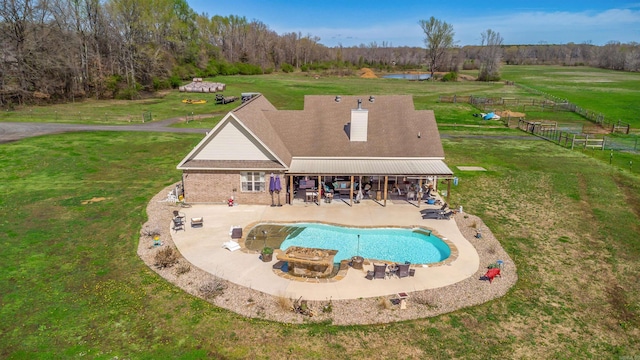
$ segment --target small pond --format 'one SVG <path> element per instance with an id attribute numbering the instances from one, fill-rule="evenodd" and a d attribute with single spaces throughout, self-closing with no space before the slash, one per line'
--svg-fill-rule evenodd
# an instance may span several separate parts
<path id="1" fill-rule="evenodd" d="M 429 74 L 390 74 L 382 76 L 383 78 L 394 79 L 415 80 L 426 80 L 430 78 L 432 76 Z"/>

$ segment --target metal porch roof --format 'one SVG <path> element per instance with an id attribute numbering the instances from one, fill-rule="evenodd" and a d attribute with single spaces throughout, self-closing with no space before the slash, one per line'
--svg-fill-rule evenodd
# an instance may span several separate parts
<path id="1" fill-rule="evenodd" d="M 323 159 L 301 158 L 294 158 L 287 172 L 290 174 L 329 175 L 347 174 L 358 175 L 437 175 L 443 176 L 453 175 L 452 171 L 441 159 Z"/>

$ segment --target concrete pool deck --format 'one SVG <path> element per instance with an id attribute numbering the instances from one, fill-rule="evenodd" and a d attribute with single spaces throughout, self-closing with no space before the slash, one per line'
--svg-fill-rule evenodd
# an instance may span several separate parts
<path id="1" fill-rule="evenodd" d="M 231 207 L 224 205 L 197 205 L 179 210 L 186 216 L 186 230 L 170 231 L 175 245 L 185 259 L 193 265 L 207 272 L 236 284 L 272 295 L 313 300 L 335 300 L 364 298 L 391 295 L 401 292 L 413 292 L 442 287 L 453 284 L 473 276 L 479 269 L 480 261 L 477 251 L 462 235 L 453 217 L 449 220 L 423 220 L 419 208 L 409 203 L 396 204 L 388 202 L 385 208 L 373 201 L 364 201 L 351 207 L 339 200 L 329 204 L 317 204 L 298 202 L 280 207 L 273 207 L 261 205 L 240 205 Z M 271 267 L 276 260 L 264 263 L 259 258 L 259 254 L 242 251 L 231 252 L 221 246 L 230 239 L 229 230 L 232 226 L 242 226 L 245 237 L 253 223 L 270 222 L 322 222 L 364 227 L 387 226 L 418 226 L 434 230 L 436 234 L 454 244 L 458 251 L 458 257 L 449 264 L 416 268 L 415 277 L 369 280 L 365 278 L 366 271 L 372 269 L 372 265 L 365 265 L 363 270 L 349 268 L 345 277 L 338 281 L 322 283 L 289 280 L 276 274 Z M 189 219 L 193 217 L 204 217 L 203 227 L 191 228 Z"/>

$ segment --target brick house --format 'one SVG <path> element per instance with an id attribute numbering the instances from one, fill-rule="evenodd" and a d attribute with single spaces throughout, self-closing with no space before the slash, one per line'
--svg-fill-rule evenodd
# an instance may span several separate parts
<path id="1" fill-rule="evenodd" d="M 273 195 L 269 190 L 271 178 L 280 177 L 282 202 L 291 204 L 297 201 L 312 201 L 321 204 L 326 194 L 331 193 L 352 203 L 360 189 L 365 190 L 368 196 L 384 205 L 389 198 L 409 196 L 414 199 L 429 187 L 435 187 L 441 179 L 449 184 L 454 175 L 444 162 L 444 154 L 433 110 L 415 110 L 411 95 L 365 96 L 342 96 L 306 95 L 303 110 L 278 110 L 262 95 L 258 95 L 228 113 L 176 167 L 183 172 L 183 186 L 185 201 L 192 203 L 226 203 L 231 196 L 239 204 L 273 204 Z"/>

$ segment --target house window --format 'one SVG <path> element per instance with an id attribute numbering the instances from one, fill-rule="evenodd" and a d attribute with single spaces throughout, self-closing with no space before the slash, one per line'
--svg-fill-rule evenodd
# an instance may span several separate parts
<path id="1" fill-rule="evenodd" d="M 260 192 L 265 191 L 265 172 L 241 172 L 241 184 L 242 192 Z"/>

